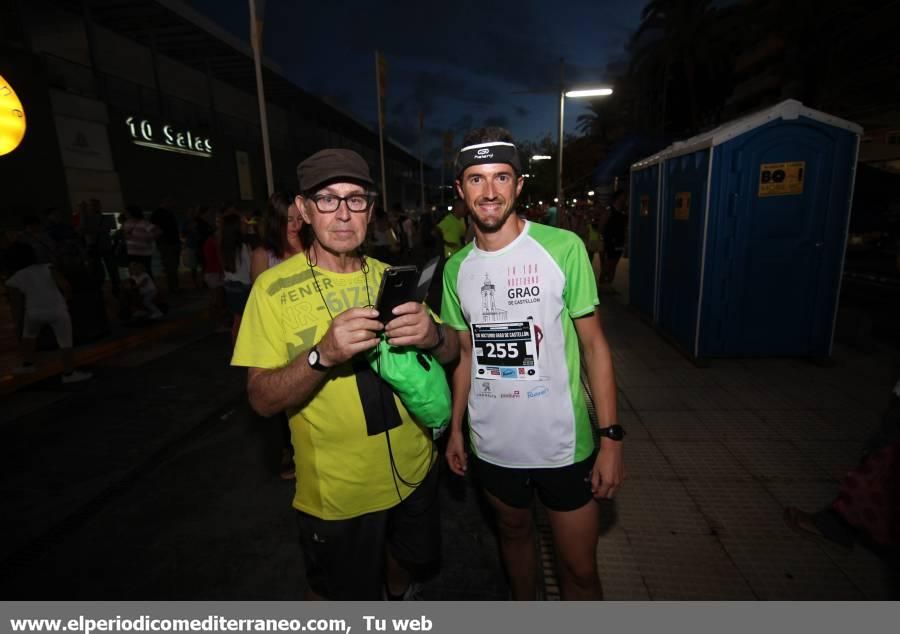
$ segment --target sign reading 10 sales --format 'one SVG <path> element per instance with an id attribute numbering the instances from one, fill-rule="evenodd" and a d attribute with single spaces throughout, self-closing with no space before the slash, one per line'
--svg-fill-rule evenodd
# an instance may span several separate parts
<path id="1" fill-rule="evenodd" d="M 803 193 L 803 181 L 805 169 L 805 161 L 761 164 L 758 193 L 759 197 L 773 196 L 796 195 Z"/>
<path id="2" fill-rule="evenodd" d="M 180 130 L 169 124 L 154 124 L 146 119 L 138 119 L 130 115 L 125 122 L 128 128 L 133 143 L 140 146 L 187 155 L 207 158 L 211 157 L 213 149 L 209 138 L 200 135 L 190 130 Z"/>

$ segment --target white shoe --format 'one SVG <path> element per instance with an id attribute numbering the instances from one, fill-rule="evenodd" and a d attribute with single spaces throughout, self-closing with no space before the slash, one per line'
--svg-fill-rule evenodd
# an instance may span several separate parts
<path id="1" fill-rule="evenodd" d="M 26 375 L 35 373 L 36 369 L 34 365 L 22 365 L 12 369 L 11 373 L 14 375 Z"/>
<path id="2" fill-rule="evenodd" d="M 88 380 L 92 378 L 92 373 L 75 370 L 69 374 L 63 374 L 62 379 L 62 383 L 66 384 L 71 383 L 79 382 Z"/>

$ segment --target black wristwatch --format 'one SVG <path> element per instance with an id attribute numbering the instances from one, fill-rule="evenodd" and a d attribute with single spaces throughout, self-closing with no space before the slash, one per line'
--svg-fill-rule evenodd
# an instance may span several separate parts
<path id="1" fill-rule="evenodd" d="M 614 424 L 607 427 L 601 427 L 597 430 L 601 436 L 616 441 L 622 441 L 626 434 L 624 428 L 618 424 Z"/>
<path id="2" fill-rule="evenodd" d="M 320 354 L 317 346 L 314 346 L 308 354 L 307 359 L 308 365 L 315 370 L 320 371 L 327 371 L 331 368 L 322 364 L 320 360 Z"/>

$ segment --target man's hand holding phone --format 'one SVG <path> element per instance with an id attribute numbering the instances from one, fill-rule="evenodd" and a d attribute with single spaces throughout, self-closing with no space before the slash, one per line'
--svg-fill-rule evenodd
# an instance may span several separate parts
<path id="1" fill-rule="evenodd" d="M 343 363 L 359 353 L 374 348 L 378 343 L 378 333 L 384 329 L 384 325 L 378 320 L 378 311 L 372 308 L 363 308 L 355 307 L 347 310 L 336 316 L 325 335 L 318 345 L 321 363 L 329 368 Z"/>
<path id="2" fill-rule="evenodd" d="M 394 319 L 388 322 L 385 329 L 389 344 L 393 346 L 413 346 L 423 349 L 433 348 L 440 341 L 436 326 L 424 304 L 420 302 L 406 302 L 393 309 Z"/>
<path id="3" fill-rule="evenodd" d="M 428 350 L 440 343 L 440 337 L 437 327 L 423 303 L 435 272 L 438 262 L 437 257 L 427 263 L 420 274 L 416 266 L 391 267 L 385 270 L 376 303 L 376 308 L 386 326 L 385 332 L 388 338 L 388 343 L 393 346 L 413 346 Z"/>

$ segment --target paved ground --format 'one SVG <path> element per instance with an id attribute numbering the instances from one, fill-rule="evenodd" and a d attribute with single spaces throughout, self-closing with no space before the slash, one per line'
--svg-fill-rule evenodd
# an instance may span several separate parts
<path id="1" fill-rule="evenodd" d="M 620 282 L 617 295 L 602 295 L 606 328 L 612 342 L 619 393 L 620 419 L 629 431 L 626 452 L 628 480 L 610 509 L 611 525 L 600 540 L 597 556 L 607 599 L 702 600 L 747 599 L 873 599 L 898 598 L 897 581 L 876 557 L 859 545 L 848 551 L 823 540 L 800 536 L 784 526 L 781 509 L 788 504 L 815 511 L 835 497 L 839 480 L 857 461 L 863 440 L 877 422 L 900 375 L 898 351 L 868 346 L 865 352 L 838 343 L 830 368 L 800 360 L 720 360 L 701 370 L 692 365 L 626 308 L 627 288 Z"/>
<path id="2" fill-rule="evenodd" d="M 275 472 L 280 453 L 278 428 L 250 412 L 243 394 L 244 372 L 227 367 L 229 335 L 213 335 L 201 326 L 95 364 L 96 380 L 63 390 L 53 378 L 6 398 L 12 405 L 0 419 L 0 493 L 4 506 L 4 538 L 0 543 L 0 595 L 7 599 L 289 600 L 302 596 L 304 579 L 291 502 L 293 483 L 280 480 Z M 424 597 L 446 599 L 504 599 L 508 593 L 490 524 L 482 518 L 477 492 L 465 482 L 445 479 L 441 491 L 444 513 L 444 559 L 440 574 L 426 581 Z"/>
<path id="3" fill-rule="evenodd" d="M 187 323 L 93 360 L 97 380 L 64 389 L 50 379 L 4 397 L 0 415 L 0 487 L 4 508 L 0 588 L 5 599 L 291 599 L 301 596 L 303 574 L 290 507 L 291 485 L 276 478 L 278 431 L 249 412 L 243 397 L 243 372 L 227 368 L 228 336 L 211 334 L 206 326 Z M 620 396 L 620 419 L 629 431 L 626 451 L 629 479 L 613 504 L 603 506 L 606 528 L 596 553 L 607 599 L 896 599 L 897 592 L 881 562 L 860 546 L 849 550 L 794 534 L 782 523 L 781 508 L 788 503 L 814 510 L 835 495 L 838 479 L 855 462 L 861 442 L 878 417 L 899 374 L 895 352 L 876 347 L 863 352 L 839 344 L 830 368 L 792 360 L 717 361 L 703 370 L 691 365 L 625 307 L 626 289 L 620 286 L 618 295 L 603 295 L 605 323 L 613 345 Z M 426 599 L 504 599 L 507 592 L 493 534 L 472 484 L 444 474 L 442 490 L 444 551 L 441 573 L 425 585 Z M 552 582 L 552 553 L 545 540 L 549 599 L 557 594 Z"/>

